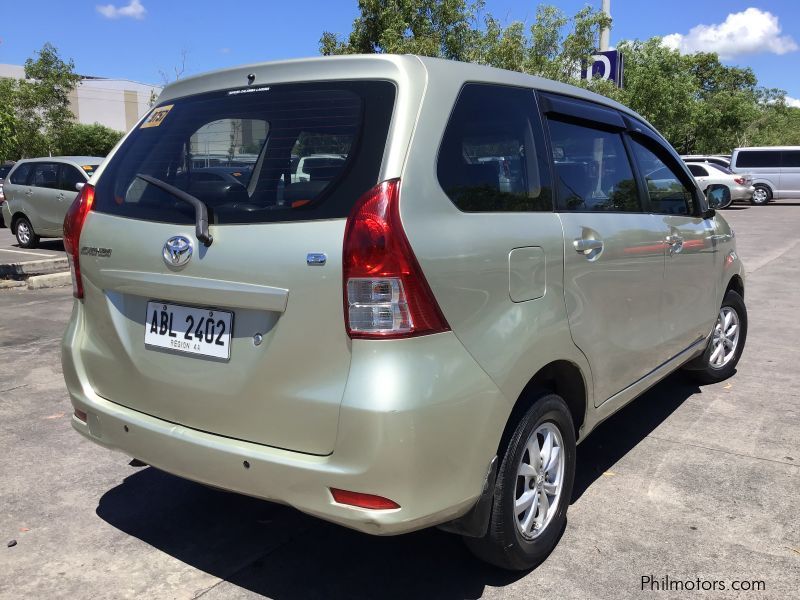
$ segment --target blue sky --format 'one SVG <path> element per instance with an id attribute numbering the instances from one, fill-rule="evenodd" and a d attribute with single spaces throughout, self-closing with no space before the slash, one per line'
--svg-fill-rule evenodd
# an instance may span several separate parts
<path id="1" fill-rule="evenodd" d="M 25 2 L 5 2 L 2 10 L 3 22 L 21 24 L 0 29 L 0 63 L 21 64 L 48 40 L 66 57 L 72 57 L 80 74 L 123 78 L 159 84 L 162 72 L 171 73 L 186 50 L 186 74 L 245 63 L 318 54 L 318 39 L 324 30 L 347 33 L 357 13 L 357 0 L 254 1 L 162 0 L 114 0 L 88 1 L 38 0 L 33 5 Z M 612 0 L 612 45 L 624 39 L 668 36 L 673 45 L 687 52 L 696 49 L 719 50 L 727 63 L 753 67 L 762 85 L 782 88 L 794 99 L 800 99 L 800 0 Z M 486 0 L 486 10 L 505 22 L 520 20 L 531 22 L 537 2 L 514 0 Z M 601 0 L 551 0 L 570 15 L 588 3 L 599 7 Z"/>

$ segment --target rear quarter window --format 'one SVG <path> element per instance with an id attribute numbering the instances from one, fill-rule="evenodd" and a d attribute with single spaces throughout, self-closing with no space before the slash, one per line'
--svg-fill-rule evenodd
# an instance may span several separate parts
<path id="1" fill-rule="evenodd" d="M 212 224 L 259 223 L 346 217 L 356 200 L 377 182 L 395 98 L 395 84 L 383 81 L 349 81 L 279 85 L 219 91 L 178 99 L 158 107 L 130 136 L 110 161 L 97 184 L 94 210 L 125 217 L 162 222 L 191 223 L 194 219 L 193 208 L 136 176 L 142 174 L 157 178 L 202 200 L 207 206 Z M 305 161 L 310 161 L 300 177 L 298 166 Z"/>
<path id="2" fill-rule="evenodd" d="M 489 84 L 467 84 L 462 89 L 449 121 L 441 143 L 437 164 L 437 174 L 440 185 L 453 203 L 461 210 L 467 212 L 505 212 L 552 211 L 552 195 L 542 130 L 532 90 Z"/>
<path id="3" fill-rule="evenodd" d="M 10 175 L 9 182 L 13 184 L 24 185 L 26 184 L 31 170 L 31 163 L 22 163 L 17 166 Z"/>

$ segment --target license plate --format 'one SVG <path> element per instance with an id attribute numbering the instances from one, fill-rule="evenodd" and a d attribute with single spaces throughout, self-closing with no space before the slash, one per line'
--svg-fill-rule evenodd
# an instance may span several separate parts
<path id="1" fill-rule="evenodd" d="M 145 328 L 145 346 L 189 354 L 228 360 L 230 356 L 230 350 L 233 316 L 233 312 L 148 301 Z"/>

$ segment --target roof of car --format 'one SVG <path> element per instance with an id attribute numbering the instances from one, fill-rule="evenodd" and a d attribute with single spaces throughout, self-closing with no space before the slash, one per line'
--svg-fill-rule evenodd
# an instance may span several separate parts
<path id="1" fill-rule="evenodd" d="M 321 56 L 310 58 L 258 63 L 223 69 L 180 79 L 166 86 L 159 97 L 158 103 L 162 104 L 176 98 L 223 89 L 247 88 L 251 80 L 255 90 L 268 84 L 323 80 L 374 78 L 392 78 L 406 80 L 416 80 L 422 85 L 429 85 L 439 80 L 457 78 L 466 81 L 488 82 L 529 87 L 593 101 L 619 110 L 635 117 L 646 123 L 645 119 L 630 109 L 606 97 L 579 87 L 527 74 L 471 63 L 412 55 L 372 54 L 357 55 Z"/>
<path id="2" fill-rule="evenodd" d="M 79 166 L 84 165 L 99 165 L 104 159 L 104 157 L 84 156 L 55 156 L 51 157 L 42 157 L 21 159 L 17 164 L 25 162 L 68 162 Z"/>
<path id="3" fill-rule="evenodd" d="M 743 147 L 735 148 L 734 151 L 750 151 L 755 150 L 759 151 L 792 150 L 800 150 L 800 146 L 763 146 L 759 147 Z"/>

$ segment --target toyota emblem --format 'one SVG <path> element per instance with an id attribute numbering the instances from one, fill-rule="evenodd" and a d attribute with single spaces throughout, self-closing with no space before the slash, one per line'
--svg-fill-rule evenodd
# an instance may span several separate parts
<path id="1" fill-rule="evenodd" d="M 181 235 L 170 237 L 165 243 L 163 249 L 163 258 L 168 267 L 181 267 L 187 264 L 191 257 L 193 252 L 193 246 L 190 239 Z"/>

